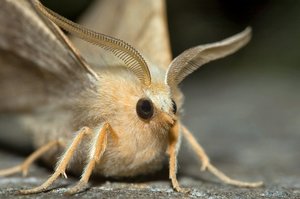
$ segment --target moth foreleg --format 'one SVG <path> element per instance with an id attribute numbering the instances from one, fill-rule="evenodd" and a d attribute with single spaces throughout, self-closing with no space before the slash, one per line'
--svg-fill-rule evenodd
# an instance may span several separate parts
<path id="1" fill-rule="evenodd" d="M 88 163 L 84 169 L 83 173 L 79 182 L 74 186 L 69 189 L 68 188 L 67 194 L 74 194 L 79 192 L 86 188 L 89 179 L 96 164 L 97 162 L 98 164 L 102 156 L 105 151 L 107 145 L 107 141 L 108 133 L 112 132 L 112 130 L 109 124 L 105 123 L 100 130 L 95 136 L 95 141 L 92 146 L 90 152 L 89 159 Z"/>
<path id="2" fill-rule="evenodd" d="M 35 151 L 25 159 L 25 161 L 19 165 L 9 168 L 0 170 L 0 176 L 6 176 L 21 172 L 23 176 L 27 176 L 29 168 L 33 162 L 43 155 L 44 154 L 51 149 L 56 146 L 63 145 L 61 141 L 57 140 L 53 141 L 52 141 L 44 145 Z"/>
<path id="3" fill-rule="evenodd" d="M 172 185 L 175 190 L 179 192 L 185 193 L 189 191 L 186 189 L 181 188 L 179 184 L 176 176 L 177 170 L 177 158 L 180 141 L 179 127 L 178 123 L 174 123 L 176 124 L 170 129 L 169 138 L 168 155 L 169 153 L 169 178 L 171 179 Z"/>
<path id="4" fill-rule="evenodd" d="M 186 127 L 182 125 L 182 130 L 183 134 L 188 141 L 191 145 L 193 149 L 201 160 L 205 161 L 202 166 L 202 168 L 205 168 L 214 175 L 218 178 L 223 182 L 227 184 L 229 184 L 241 187 L 257 187 L 262 185 L 264 183 L 262 182 L 245 182 L 236 180 L 231 178 L 227 176 L 222 172 L 212 165 L 209 161 L 209 159 L 201 146 L 196 140 L 194 136 L 192 134 Z"/>
<path id="5" fill-rule="evenodd" d="M 38 193 L 43 191 L 47 189 L 61 174 L 65 175 L 65 172 L 67 165 L 71 159 L 77 147 L 80 143 L 83 138 L 87 135 L 91 134 L 93 132 L 87 127 L 83 127 L 85 128 L 82 128 L 73 140 L 71 144 L 67 149 L 61 158 L 56 168 L 54 173 L 41 185 L 32 189 L 22 190 L 19 192 L 22 194 L 29 194 Z"/>

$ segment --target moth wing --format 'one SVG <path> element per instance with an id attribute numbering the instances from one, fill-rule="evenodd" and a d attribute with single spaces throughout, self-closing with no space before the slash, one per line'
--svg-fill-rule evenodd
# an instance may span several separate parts
<path id="1" fill-rule="evenodd" d="M 55 100 L 65 103 L 73 96 L 86 87 L 91 85 L 95 77 L 92 71 L 81 61 L 79 56 L 76 52 L 72 51 L 72 47 L 63 34 L 57 27 L 47 20 L 42 19 L 34 9 L 32 3 L 28 1 L 2 0 L 0 3 L 1 10 L 0 15 L 0 85 L 1 92 L 0 99 L 0 111 L 19 111 L 35 109 L 48 104 Z"/>
<path id="2" fill-rule="evenodd" d="M 128 43 L 138 50 L 145 58 L 151 68 L 151 64 L 162 67 L 166 69 L 171 61 L 171 54 L 166 17 L 165 4 L 165 0 L 157 0 L 153 1 L 149 0 L 97 0 L 89 9 L 79 22 L 81 24 L 98 32 L 121 39 Z M 114 65 L 119 62 L 108 53 L 102 51 L 97 47 L 91 45 L 78 39 L 74 38 L 74 43 L 80 50 L 89 63 L 96 65 Z"/>

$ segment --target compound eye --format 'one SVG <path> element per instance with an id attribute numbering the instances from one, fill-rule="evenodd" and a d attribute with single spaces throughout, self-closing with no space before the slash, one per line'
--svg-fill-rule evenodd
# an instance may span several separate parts
<path id="1" fill-rule="evenodd" d="M 146 120 L 150 119 L 153 115 L 154 110 L 153 105 L 151 100 L 147 98 L 142 98 L 140 99 L 139 99 L 137 103 L 136 108 L 137 115 L 141 118 Z"/>
<path id="2" fill-rule="evenodd" d="M 177 111 L 177 106 L 174 100 L 172 98 L 172 111 L 175 115 Z"/>

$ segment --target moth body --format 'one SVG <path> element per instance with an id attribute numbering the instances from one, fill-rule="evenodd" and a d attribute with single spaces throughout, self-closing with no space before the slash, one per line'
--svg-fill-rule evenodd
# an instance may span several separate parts
<path id="1" fill-rule="evenodd" d="M 176 117 L 172 111 L 171 90 L 164 82 L 163 75 L 164 70 L 157 68 L 152 72 L 155 73 L 152 86 L 145 88 L 134 75 L 123 67 L 102 67 L 98 72 L 99 78 L 95 88 L 89 88 L 78 94 L 78 99 L 70 100 L 69 106 L 64 108 L 59 107 L 59 110 L 47 110 L 40 111 L 46 115 L 38 114 L 34 117 L 24 119 L 28 127 L 35 127 L 38 122 L 40 128 L 34 128 L 30 131 L 33 135 L 36 148 L 38 148 L 53 140 L 63 140 L 68 146 L 76 134 L 81 128 L 86 127 L 90 128 L 93 133 L 83 140 L 78 150 L 69 165 L 68 169 L 74 173 L 80 172 L 83 168 L 88 160 L 89 154 L 92 147 L 95 136 L 102 126 L 103 122 L 108 122 L 118 137 L 108 136 L 108 144 L 100 162 L 95 167 L 93 172 L 101 175 L 118 177 L 149 173 L 161 168 L 164 157 L 165 159 L 169 136 L 168 133 Z M 154 112 L 151 121 L 146 121 L 138 117 L 136 110 L 136 104 L 140 98 L 150 98 L 153 104 Z M 54 149 L 44 156 L 44 160 L 55 166 L 57 158 L 63 150 L 62 148 L 58 150 Z"/>
<path id="2" fill-rule="evenodd" d="M 7 25 L 7 29 L 0 25 L 0 50 L 5 51 L 9 56 L 0 58 L 3 67 L 0 67 L 0 84 L 2 92 L 0 99 L 0 113 L 16 115 L 13 121 L 20 126 L 20 131 L 28 136 L 36 149 L 22 164 L 11 168 L 0 170 L 0 177 L 20 172 L 27 175 L 30 164 L 40 157 L 51 166 L 56 165 L 54 173 L 41 185 L 35 188 L 21 191 L 25 195 L 44 191 L 60 176 L 70 171 L 76 174 L 82 174 L 79 183 L 67 191 L 72 194 L 85 188 L 92 173 L 112 177 L 126 177 L 149 173 L 159 169 L 166 155 L 169 159 L 169 174 L 174 190 L 184 192 L 176 178 L 177 166 L 177 157 L 182 135 L 186 138 L 202 162 L 202 170 L 207 170 L 226 183 L 239 186 L 250 187 L 261 186 L 261 182 L 251 183 L 234 180 L 228 177 L 211 164 L 207 155 L 188 129 L 182 124 L 180 117 L 183 95 L 177 86 L 183 79 L 207 62 L 224 57 L 235 52 L 246 44 L 251 39 L 251 29 L 247 28 L 242 32 L 219 42 L 194 47 L 183 52 L 172 61 L 168 44 L 163 1 L 133 1 L 103 0 L 107 10 L 114 10 L 121 15 L 121 19 L 128 27 L 120 23 L 120 30 L 111 27 L 109 23 L 105 24 L 107 32 L 117 30 L 135 44 L 140 51 L 118 38 L 88 29 L 61 16 L 44 6 L 37 0 L 19 1 L 1 0 L 0 23 Z M 87 42 L 95 45 L 87 47 L 76 39 L 72 40 L 80 50 L 74 47 L 70 39 L 58 28 L 60 27 Z M 9 26 L 7 18 L 15 20 L 14 16 L 18 16 L 23 20 L 32 22 L 25 25 Z M 92 10 L 91 19 L 98 18 L 98 14 L 111 14 Z M 116 65 L 111 56 L 106 62 L 107 53 L 122 63 Z M 128 29 L 135 30 L 138 34 L 128 34 Z M 102 48 L 100 55 L 96 54 L 98 48 Z M 35 37 L 39 37 L 41 42 L 35 42 Z M 142 53 L 146 55 L 147 61 L 143 58 Z M 87 49 L 94 49 L 92 54 Z M 32 57 L 31 52 L 38 56 Z M 12 9 L 15 15 L 10 15 Z"/>

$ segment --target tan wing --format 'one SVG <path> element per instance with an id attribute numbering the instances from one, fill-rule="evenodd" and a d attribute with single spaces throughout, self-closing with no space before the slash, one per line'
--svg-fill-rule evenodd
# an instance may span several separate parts
<path id="1" fill-rule="evenodd" d="M 82 63 L 77 54 L 73 52 L 63 36 L 55 26 L 40 17 L 35 11 L 29 1 L 0 0 L 0 88 L 1 92 L 0 99 L 0 111 L 17 111 L 34 109 L 46 104 L 51 101 L 56 100 L 63 101 L 77 94 L 81 90 L 90 85 L 95 78 L 93 72 Z"/>
<path id="2" fill-rule="evenodd" d="M 79 22 L 81 24 L 91 29 L 123 40 L 135 47 L 145 58 L 150 64 L 154 64 L 167 69 L 167 68 L 171 61 L 171 55 L 168 32 L 166 21 L 165 2 L 164 0 L 96 0 Z M 74 38 L 74 45 L 79 48 L 81 52 L 87 60 L 95 65 L 112 65 L 117 61 L 106 52 L 101 51 L 97 48 L 78 39 Z"/>

